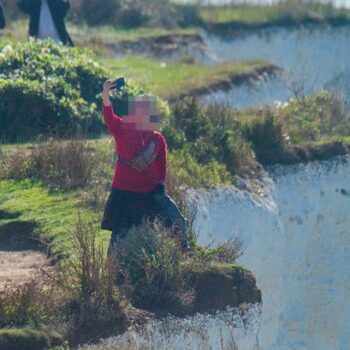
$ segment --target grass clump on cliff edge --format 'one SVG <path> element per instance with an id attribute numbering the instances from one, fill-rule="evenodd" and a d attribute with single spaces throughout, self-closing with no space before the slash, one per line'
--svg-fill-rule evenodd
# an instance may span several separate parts
<path id="1" fill-rule="evenodd" d="M 196 99 L 190 98 L 184 99 L 173 108 L 171 116 L 163 130 L 169 144 L 169 148 L 175 156 L 181 154 L 180 160 L 175 157 L 175 164 L 181 164 L 181 169 L 188 169 L 187 173 L 191 175 L 191 168 L 186 163 L 190 164 L 191 160 L 215 170 L 208 173 L 223 183 L 233 181 L 236 176 L 243 176 L 259 169 L 258 163 L 264 164 L 285 163 L 296 163 L 301 161 L 330 158 L 334 156 L 347 153 L 349 149 L 350 115 L 346 110 L 343 101 L 333 93 L 322 90 L 320 93 L 291 100 L 277 107 L 267 107 L 260 109 L 234 110 L 220 105 L 202 106 Z"/>
<path id="2" fill-rule="evenodd" d="M 328 159 L 333 156 L 345 154 L 349 151 L 347 138 L 350 132 L 350 113 L 346 111 L 344 101 L 335 94 L 327 91 L 321 91 L 320 93 L 291 100 L 275 108 L 266 108 L 259 110 L 249 110 L 239 112 L 243 137 L 250 143 L 258 161 L 263 164 L 288 163 L 318 159 Z"/>
<path id="3" fill-rule="evenodd" d="M 152 309 L 167 309 L 175 313 L 189 313 L 202 310 L 196 309 L 197 297 L 203 292 L 197 290 L 198 277 L 204 272 L 216 268 L 219 274 L 226 268 L 236 270 L 235 262 L 241 253 L 241 246 L 237 240 L 227 242 L 215 248 L 203 247 L 198 245 L 194 236 L 192 236 L 191 251 L 187 252 L 182 252 L 180 247 L 179 238 L 170 230 L 165 229 L 159 222 L 152 225 L 144 225 L 131 229 L 124 240 L 118 241 L 115 254 L 120 268 L 126 279 L 132 304 L 138 307 Z M 215 292 L 207 298 L 215 298 Z M 213 301 L 208 300 L 209 304 Z"/>

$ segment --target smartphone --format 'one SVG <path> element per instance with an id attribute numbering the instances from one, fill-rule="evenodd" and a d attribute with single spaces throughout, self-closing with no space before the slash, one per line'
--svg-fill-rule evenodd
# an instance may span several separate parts
<path id="1" fill-rule="evenodd" d="M 122 87 L 126 85 L 125 80 L 125 78 L 123 77 L 119 77 L 121 78 L 117 78 L 115 81 L 115 88 L 117 91 L 121 90 Z"/>

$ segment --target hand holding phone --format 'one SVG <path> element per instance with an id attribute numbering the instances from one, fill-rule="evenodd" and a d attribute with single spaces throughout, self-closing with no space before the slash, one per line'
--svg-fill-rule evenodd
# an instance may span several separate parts
<path id="1" fill-rule="evenodd" d="M 125 78 L 123 77 L 119 77 L 121 78 L 117 78 L 114 83 L 115 83 L 115 89 L 118 91 L 120 91 L 122 87 L 126 85 L 125 80 Z"/>

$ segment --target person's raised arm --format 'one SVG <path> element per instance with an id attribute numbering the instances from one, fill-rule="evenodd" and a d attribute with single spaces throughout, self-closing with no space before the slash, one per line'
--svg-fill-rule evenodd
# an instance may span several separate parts
<path id="1" fill-rule="evenodd" d="M 113 80 L 109 79 L 104 83 L 103 88 L 103 98 L 102 111 L 105 122 L 110 133 L 115 137 L 118 131 L 121 118 L 114 114 L 113 107 L 110 100 L 110 94 L 111 90 L 115 87 L 115 83 Z"/>

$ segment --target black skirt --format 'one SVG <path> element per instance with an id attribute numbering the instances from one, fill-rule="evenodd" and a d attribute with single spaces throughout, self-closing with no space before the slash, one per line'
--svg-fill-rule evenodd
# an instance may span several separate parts
<path id="1" fill-rule="evenodd" d="M 120 190 L 112 186 L 112 188 L 108 199 L 106 203 L 103 217 L 101 225 L 101 229 L 119 232 L 125 232 L 134 225 L 137 226 L 141 224 L 144 219 L 154 219 L 157 212 L 157 205 L 153 191 L 148 193 L 139 193 Z"/>

